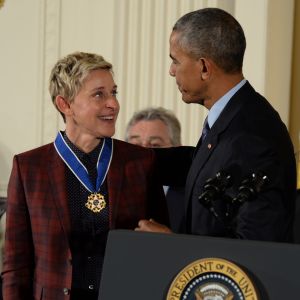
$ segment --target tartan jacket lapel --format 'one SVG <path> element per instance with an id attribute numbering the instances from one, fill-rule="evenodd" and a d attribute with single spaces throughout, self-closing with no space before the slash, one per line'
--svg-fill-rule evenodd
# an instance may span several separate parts
<path id="1" fill-rule="evenodd" d="M 48 156 L 49 158 L 48 170 L 49 182 L 51 186 L 52 197 L 54 202 L 64 231 L 67 237 L 70 233 L 71 225 L 69 209 L 67 200 L 66 177 L 65 173 L 66 171 L 66 167 L 63 161 L 57 153 L 52 143 Z M 109 196 L 110 210 L 110 228 L 116 228 L 116 221 L 118 213 L 119 202 L 121 198 L 121 192 L 123 188 L 124 169 L 124 165 L 119 158 L 121 153 L 117 154 L 116 153 L 115 145 L 118 144 L 114 140 L 114 152 L 110 168 L 107 175 L 108 192 Z"/>
<path id="2" fill-rule="evenodd" d="M 107 175 L 107 181 L 109 198 L 110 208 L 110 213 L 109 218 L 110 228 L 113 229 L 117 227 L 116 220 L 117 222 L 117 217 L 119 213 L 119 204 L 121 197 L 121 191 L 125 188 L 123 187 L 124 179 L 124 164 L 120 158 L 122 158 L 122 154 L 117 152 L 120 146 L 117 140 L 114 140 L 113 156 L 111 163 L 110 168 Z"/>
<path id="3" fill-rule="evenodd" d="M 48 170 L 49 182 L 51 186 L 52 198 L 57 210 L 60 220 L 62 226 L 66 236 L 69 236 L 71 227 L 70 214 L 68 204 L 68 198 L 66 186 L 67 186 L 66 181 L 66 167 L 64 163 L 56 151 L 53 144 L 51 144 L 51 148 L 49 150 L 49 157 Z"/>

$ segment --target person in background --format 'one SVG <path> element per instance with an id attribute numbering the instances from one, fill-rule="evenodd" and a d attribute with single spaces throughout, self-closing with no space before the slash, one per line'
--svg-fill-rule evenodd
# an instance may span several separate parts
<path id="1" fill-rule="evenodd" d="M 156 108 L 149 108 L 135 112 L 128 124 L 126 128 L 125 138 L 127 142 L 145 147 L 161 148 L 162 147 L 174 147 L 181 146 L 181 126 L 179 121 L 173 112 L 161 107 Z"/>
<path id="2" fill-rule="evenodd" d="M 172 61 L 169 72 L 175 79 L 184 103 L 203 105 L 208 111 L 208 116 L 204 123 L 203 129 L 188 173 L 182 171 L 177 164 L 186 158 L 180 153 L 181 149 L 157 149 L 158 161 L 161 171 L 164 175 L 162 183 L 172 184 L 172 180 L 185 181 L 185 202 L 186 212 L 184 233 L 200 235 L 281 242 L 292 242 L 296 189 L 296 167 L 293 147 L 286 127 L 275 110 L 266 99 L 257 92 L 244 77 L 242 70 L 246 41 L 242 27 L 234 17 L 225 11 L 217 8 L 205 8 L 185 14 L 175 23 L 170 38 L 170 57 Z M 141 220 L 136 230 L 170 232 L 168 227 L 146 220 Z"/>
<path id="3" fill-rule="evenodd" d="M 156 108 L 148 108 L 135 112 L 127 125 L 125 135 L 125 139 L 127 142 L 145 147 L 160 148 L 181 146 L 181 126 L 179 121 L 173 112 L 161 107 Z M 184 203 L 184 186 L 164 186 L 164 189 L 167 201 L 170 222 L 170 226 L 173 232 L 180 232 L 183 225 Z"/>
<path id="4" fill-rule="evenodd" d="M 3 273 L 3 287 L 4 299 L 9 300 L 49 299 L 94 300 L 98 299 L 102 267 L 108 231 L 115 228 L 134 229 L 139 219 L 148 218 L 168 222 L 167 211 L 163 189 L 157 182 L 155 171 L 155 157 L 153 150 L 139 147 L 111 138 L 114 134 L 119 108 L 117 97 L 117 86 L 113 78 L 112 65 L 99 55 L 90 53 L 76 52 L 58 60 L 51 72 L 49 89 L 53 103 L 65 121 L 65 130 L 58 133 L 54 142 L 15 156 L 8 187 L 5 250 Z"/>

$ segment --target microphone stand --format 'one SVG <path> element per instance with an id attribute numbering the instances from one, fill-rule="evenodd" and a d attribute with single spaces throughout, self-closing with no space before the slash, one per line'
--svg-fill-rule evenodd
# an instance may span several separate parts
<path id="1" fill-rule="evenodd" d="M 205 183 L 203 188 L 204 190 L 202 194 L 198 198 L 200 203 L 209 210 L 212 214 L 224 227 L 226 231 L 229 236 L 234 236 L 234 221 L 240 207 L 246 202 L 252 201 L 263 189 L 269 182 L 269 178 L 264 174 L 260 172 L 256 173 L 252 173 L 249 177 L 242 181 L 240 187 L 239 185 L 237 196 L 234 198 L 225 194 L 225 190 L 232 185 L 232 179 L 231 175 L 221 171 L 216 174 L 215 178 L 209 178 Z M 217 199 L 225 202 L 226 206 L 225 213 L 222 215 L 219 214 L 216 209 L 214 203 Z"/>

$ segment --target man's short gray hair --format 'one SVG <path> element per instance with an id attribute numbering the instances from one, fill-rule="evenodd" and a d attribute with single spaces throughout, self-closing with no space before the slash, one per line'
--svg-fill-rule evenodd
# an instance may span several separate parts
<path id="1" fill-rule="evenodd" d="M 148 121 L 159 120 L 163 122 L 167 126 L 169 133 L 170 139 L 172 146 L 181 146 L 181 126 L 179 121 L 173 112 L 161 107 L 155 108 L 147 108 L 136 112 L 130 120 L 126 128 L 125 139 L 127 142 L 129 138 L 129 131 L 131 127 L 140 121 Z"/>
<path id="2" fill-rule="evenodd" d="M 203 57 L 205 58 L 209 58 L 220 68 L 227 73 L 234 73 L 242 71 L 244 53 L 246 46 L 246 39 L 242 27 L 234 17 L 225 11 L 217 8 L 205 8 L 185 14 L 175 24 L 172 31 L 178 33 L 177 40 L 178 46 L 188 54 L 196 59 Z"/>

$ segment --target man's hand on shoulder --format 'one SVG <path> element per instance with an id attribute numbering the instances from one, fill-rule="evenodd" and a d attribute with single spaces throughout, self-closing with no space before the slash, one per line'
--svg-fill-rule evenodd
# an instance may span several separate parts
<path id="1" fill-rule="evenodd" d="M 140 220 L 138 223 L 138 227 L 135 228 L 135 231 L 156 232 L 159 233 L 172 233 L 171 229 L 166 226 L 162 224 L 158 223 L 152 219 L 148 220 L 143 219 L 145 220 Z"/>

